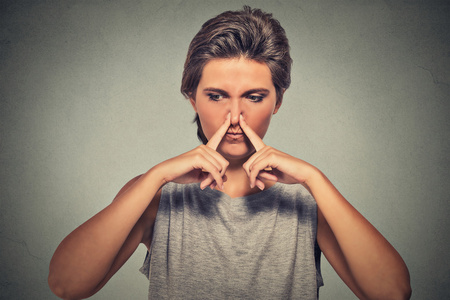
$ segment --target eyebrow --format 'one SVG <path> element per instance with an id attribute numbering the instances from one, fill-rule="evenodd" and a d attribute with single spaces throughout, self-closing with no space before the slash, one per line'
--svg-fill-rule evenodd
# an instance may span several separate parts
<path id="1" fill-rule="evenodd" d="M 267 89 L 263 88 L 258 88 L 254 89 L 251 89 L 247 91 L 246 91 L 240 96 L 244 97 L 255 93 L 264 94 L 268 94 L 271 92 Z M 203 89 L 203 92 L 213 92 L 229 97 L 229 93 L 224 90 L 217 88 L 208 87 L 208 88 Z"/>
<path id="2" fill-rule="evenodd" d="M 229 95 L 226 91 L 221 89 L 215 88 L 209 87 L 211 88 L 207 88 L 203 89 L 203 92 L 212 92 L 220 94 L 224 96 L 229 97 Z"/>
<path id="3" fill-rule="evenodd" d="M 267 89 L 263 88 L 259 88 L 255 89 L 252 89 L 245 92 L 244 92 L 242 96 L 247 96 L 255 93 L 267 95 L 271 92 Z"/>

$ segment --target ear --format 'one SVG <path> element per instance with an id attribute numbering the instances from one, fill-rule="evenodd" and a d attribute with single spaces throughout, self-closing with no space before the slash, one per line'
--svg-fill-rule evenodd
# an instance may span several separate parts
<path id="1" fill-rule="evenodd" d="M 195 112 L 197 113 L 197 111 L 195 99 L 194 100 L 191 96 L 191 98 L 189 98 L 189 100 Z"/>
<path id="2" fill-rule="evenodd" d="M 284 92 L 287 90 L 283 89 L 282 94 L 280 98 L 277 102 L 274 109 L 273 114 L 276 114 L 281 106 L 283 99 Z"/>

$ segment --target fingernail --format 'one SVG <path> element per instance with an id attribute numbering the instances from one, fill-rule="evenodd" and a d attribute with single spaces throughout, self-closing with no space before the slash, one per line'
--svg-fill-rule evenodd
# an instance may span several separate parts
<path id="1" fill-rule="evenodd" d="M 258 183 L 256 184 L 260 190 L 264 190 L 264 188 L 263 184 L 259 183 L 258 185 Z"/>
<path id="2" fill-rule="evenodd" d="M 229 112 L 227 116 L 227 120 L 231 118 L 231 112 Z"/>

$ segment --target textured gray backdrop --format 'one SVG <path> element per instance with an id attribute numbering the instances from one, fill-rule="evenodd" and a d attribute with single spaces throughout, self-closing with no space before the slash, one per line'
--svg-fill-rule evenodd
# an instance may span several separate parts
<path id="1" fill-rule="evenodd" d="M 136 1 L 10 1 L 0 0 L 0 164 L 0 299 L 54 299 L 46 283 L 49 260 L 57 245 L 70 231 L 107 205 L 125 182 L 160 162 L 197 146 L 192 108 L 179 92 L 182 67 L 189 42 L 205 20 L 225 10 L 241 8 L 244 3 L 272 12 L 286 29 L 291 45 L 294 62 L 291 86 L 266 138 L 268 144 L 314 164 L 324 171 L 347 198 L 381 231 L 403 256 L 410 270 L 414 299 L 450 299 L 449 236 L 450 64 L 450 1 L 407 0 L 363 1 Z M 140 246 L 132 258 L 94 299 L 145 299 L 148 281 L 137 271 L 145 255 L 145 247 Z M 324 260 L 323 267 L 325 286 L 321 291 L 321 299 L 355 299 Z"/>

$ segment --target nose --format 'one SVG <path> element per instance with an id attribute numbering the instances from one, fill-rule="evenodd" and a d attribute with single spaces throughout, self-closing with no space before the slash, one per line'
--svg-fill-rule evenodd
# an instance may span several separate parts
<path id="1" fill-rule="evenodd" d="M 230 117 L 231 125 L 235 126 L 239 124 L 240 115 L 242 112 L 242 108 L 241 101 L 238 99 L 233 99 L 230 104 L 230 111 L 231 115 Z"/>

